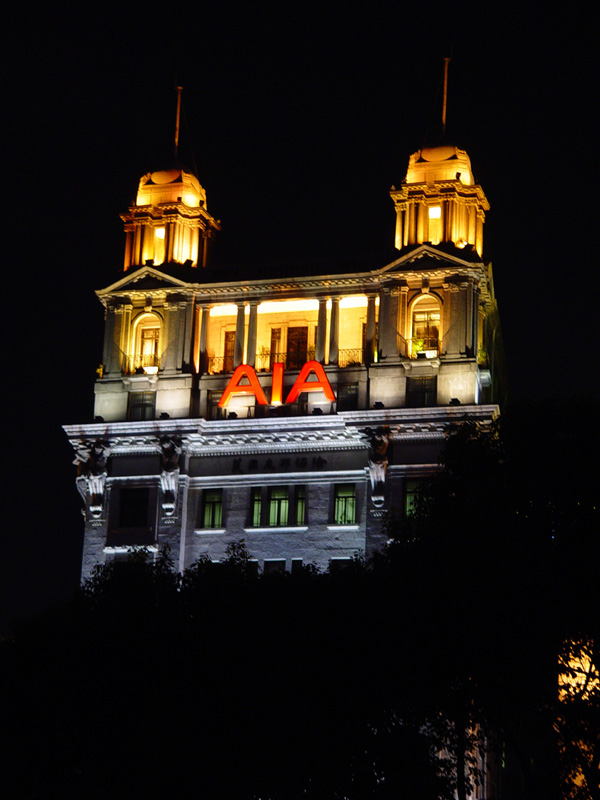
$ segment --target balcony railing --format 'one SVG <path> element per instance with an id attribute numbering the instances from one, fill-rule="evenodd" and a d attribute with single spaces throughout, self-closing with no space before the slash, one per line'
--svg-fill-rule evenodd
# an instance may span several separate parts
<path id="1" fill-rule="evenodd" d="M 156 373 L 160 365 L 160 360 L 158 355 L 144 354 L 136 354 L 125 357 L 125 367 L 124 372 L 127 374 L 132 374 L 138 372 Z"/>
<path id="2" fill-rule="evenodd" d="M 212 356 L 208 358 L 207 367 L 208 374 L 216 374 L 233 372 L 233 356 Z"/>
<path id="3" fill-rule="evenodd" d="M 363 348 L 355 348 L 353 349 L 340 349 L 338 353 L 338 366 L 343 368 L 353 366 L 361 365 L 363 362 Z"/>
<path id="4" fill-rule="evenodd" d="M 407 356 L 412 359 L 423 358 L 434 358 L 439 355 L 441 340 L 437 337 L 416 337 L 406 340 L 407 346 Z"/>
<path id="5" fill-rule="evenodd" d="M 298 353 L 276 352 L 268 352 L 258 353 L 255 358 L 255 368 L 257 372 L 268 372 L 272 371 L 274 363 L 282 363 L 286 370 L 300 369 L 307 361 L 314 360 L 316 355 L 315 348 L 312 347 Z M 207 363 L 207 373 L 212 374 L 232 373 L 234 369 L 233 356 L 210 356 Z M 338 353 L 338 366 L 342 368 L 356 366 L 363 364 L 364 353 L 362 348 L 340 349 Z"/>

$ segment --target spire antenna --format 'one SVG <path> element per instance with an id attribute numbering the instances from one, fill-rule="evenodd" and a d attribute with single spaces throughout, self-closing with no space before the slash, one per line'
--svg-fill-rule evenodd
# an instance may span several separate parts
<path id="1" fill-rule="evenodd" d="M 182 87 L 178 85 L 177 90 L 177 100 L 176 121 L 175 128 L 174 147 L 175 159 L 177 159 L 178 155 L 179 134 L 180 124 L 181 99 Z"/>
<path id="2" fill-rule="evenodd" d="M 448 67 L 451 60 L 451 57 L 444 57 L 444 80 L 443 93 L 442 116 L 442 134 L 444 137 L 446 130 L 446 122 L 447 100 Z"/>

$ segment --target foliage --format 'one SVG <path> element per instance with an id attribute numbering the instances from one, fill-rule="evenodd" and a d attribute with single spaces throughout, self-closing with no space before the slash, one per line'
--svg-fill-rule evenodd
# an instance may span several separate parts
<path id="1" fill-rule="evenodd" d="M 589 694 L 594 678 L 567 697 L 557 695 L 556 658 L 560 649 L 562 673 L 572 675 L 580 668 L 571 656 L 590 651 L 590 664 L 599 665 L 598 603 L 593 564 L 595 507 L 586 476 L 573 466 L 566 481 L 572 494 L 562 496 L 549 453 L 554 449 L 538 432 L 510 416 L 498 426 L 462 425 L 449 432 L 439 475 L 425 487 L 412 517 L 392 524 L 387 551 L 369 560 L 358 554 L 347 570 L 319 574 L 313 567 L 281 576 L 259 576 L 244 542 L 232 543 L 222 564 L 204 558 L 178 576 L 167 552 L 151 561 L 145 551 L 99 568 L 69 603 L 21 625 L 0 653 L 5 679 L 0 689 L 5 724 L 11 734 L 5 749 L 4 795 L 10 798 L 129 795 L 204 794 L 230 800 L 392 797 L 465 798 L 480 778 L 481 754 L 498 761 L 498 796 L 529 800 L 554 797 L 559 777 L 570 800 L 597 800 L 591 769 L 598 760 L 597 694 Z M 561 430 L 556 447 L 566 460 L 577 437 Z M 532 471 L 531 449 L 541 438 L 544 457 Z"/>

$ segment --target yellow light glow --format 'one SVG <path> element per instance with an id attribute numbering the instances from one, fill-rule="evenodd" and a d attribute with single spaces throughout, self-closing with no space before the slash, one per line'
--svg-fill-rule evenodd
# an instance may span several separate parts
<path id="1" fill-rule="evenodd" d="M 363 295 L 354 295 L 352 296 L 342 297 L 340 300 L 340 308 L 358 308 L 367 307 L 368 304 L 367 297 Z"/>
<path id="2" fill-rule="evenodd" d="M 430 206 L 428 210 L 429 219 L 441 219 L 441 207 L 439 206 Z"/>
<path id="3" fill-rule="evenodd" d="M 283 314 L 291 312 L 296 312 L 311 311 L 318 312 L 318 299 L 298 299 L 300 300 L 278 301 L 266 301 L 259 304 L 257 310 L 259 314 Z M 340 298 L 340 308 L 366 308 L 368 304 L 367 297 L 363 295 L 353 295 Z M 237 306 L 234 304 L 224 304 L 211 307 L 209 313 L 211 317 L 237 316 Z M 247 304 L 245 308 L 245 313 L 249 314 L 249 307 Z M 379 297 L 377 297 L 375 303 L 379 306 Z M 328 301 L 328 308 L 331 308 L 330 301 Z"/>
<path id="4" fill-rule="evenodd" d="M 164 239 L 165 237 L 165 230 L 164 226 L 159 228 L 155 228 L 155 236 L 160 239 Z"/>
<path id="5" fill-rule="evenodd" d="M 278 301 L 268 301 L 261 303 L 258 307 L 258 314 L 282 313 L 304 311 L 318 311 L 319 304 L 317 299 L 302 299 L 298 300 Z"/>
<path id="6" fill-rule="evenodd" d="M 237 306 L 234 304 L 225 304 L 210 308 L 209 314 L 211 317 L 232 316 L 237 316 Z"/>
<path id="7" fill-rule="evenodd" d="M 150 366 L 142 368 L 144 369 L 144 373 L 150 375 L 154 375 L 158 373 L 158 367 L 156 366 Z"/>
<path id="8" fill-rule="evenodd" d="M 600 672 L 592 661 L 593 642 L 573 642 L 569 648 L 569 652 L 559 658 L 559 700 L 563 702 L 570 698 L 576 697 L 587 701 L 600 692 Z"/>
<path id="9" fill-rule="evenodd" d="M 183 202 L 186 206 L 191 207 L 197 207 L 199 204 L 198 199 L 195 195 L 190 193 L 183 194 Z"/>

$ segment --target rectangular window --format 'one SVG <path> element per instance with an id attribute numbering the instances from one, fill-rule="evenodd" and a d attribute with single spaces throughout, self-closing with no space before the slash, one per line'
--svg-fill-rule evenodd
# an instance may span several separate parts
<path id="1" fill-rule="evenodd" d="M 272 370 L 274 363 L 285 363 L 285 355 L 281 350 L 281 327 L 277 328 L 272 328 L 271 331 L 270 352 L 269 369 Z"/>
<path id="2" fill-rule="evenodd" d="M 289 327 L 287 331 L 287 368 L 291 370 L 301 368 L 307 360 L 308 340 L 308 327 Z"/>
<path id="3" fill-rule="evenodd" d="M 346 525 L 355 524 L 356 520 L 356 487 L 352 484 L 339 484 L 335 486 L 334 507 L 334 512 L 333 516 L 335 524 Z"/>
<path id="4" fill-rule="evenodd" d="M 415 508 L 417 495 L 422 484 L 422 480 L 414 479 L 407 479 L 405 482 L 405 513 L 408 514 L 412 513 Z"/>
<path id="5" fill-rule="evenodd" d="M 306 488 L 303 486 L 296 487 L 295 521 L 296 525 L 301 526 L 305 525 L 306 515 Z"/>
<path id="6" fill-rule="evenodd" d="M 352 383 L 348 384 L 338 384 L 337 391 L 337 411 L 345 411 L 358 410 L 358 383 Z"/>
<path id="7" fill-rule="evenodd" d="M 406 378 L 406 406 L 410 408 L 431 407 L 437 404 L 437 377 L 416 377 L 416 378 Z"/>
<path id="8" fill-rule="evenodd" d="M 144 487 L 114 486 L 111 491 L 109 517 L 109 522 L 106 545 L 110 547 L 129 546 L 149 546 L 155 544 L 155 530 L 157 503 L 157 489 L 153 487 Z"/>
<path id="9" fill-rule="evenodd" d="M 269 491 L 269 526 L 274 527 L 286 526 L 288 524 L 289 502 L 289 491 L 287 487 L 272 487 Z"/>
<path id="10" fill-rule="evenodd" d="M 223 521 L 223 489 L 212 489 L 204 491 L 203 500 L 203 504 L 202 527 L 209 529 L 212 528 L 221 528 Z"/>
<path id="11" fill-rule="evenodd" d="M 135 421 L 151 420 L 155 418 L 155 414 L 156 392 L 130 392 L 129 397 L 128 420 Z"/>
<path id="12" fill-rule="evenodd" d="M 236 331 L 225 331 L 224 350 L 223 372 L 233 372 L 234 366 L 234 359 Z"/>
<path id="13" fill-rule="evenodd" d="M 261 527 L 261 512 L 262 508 L 261 495 L 261 487 L 253 487 L 251 495 L 251 523 L 252 527 Z"/>

